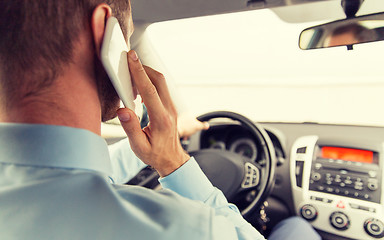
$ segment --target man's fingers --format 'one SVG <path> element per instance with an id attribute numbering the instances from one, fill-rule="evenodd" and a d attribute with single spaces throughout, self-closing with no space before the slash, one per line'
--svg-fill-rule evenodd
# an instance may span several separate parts
<path id="1" fill-rule="evenodd" d="M 161 117 L 164 113 L 164 107 L 161 101 L 156 88 L 152 83 L 147 74 L 144 68 L 136 55 L 135 51 L 131 50 L 128 54 L 128 63 L 130 72 L 132 79 L 142 98 L 147 108 L 149 115 L 153 121 L 157 116 Z"/>
<path id="2" fill-rule="evenodd" d="M 147 138 L 145 134 L 143 132 L 140 125 L 135 113 L 131 110 L 127 108 L 122 108 L 117 111 L 117 114 L 123 128 L 127 135 L 129 139 L 133 149 L 139 152 L 146 151 L 145 147 L 146 148 L 149 147 L 149 143 Z"/>
<path id="3" fill-rule="evenodd" d="M 189 137 L 199 131 L 209 129 L 209 123 L 207 122 L 201 122 L 194 117 L 193 115 L 187 114 L 182 114 L 177 120 L 178 124 L 177 126 L 180 137 Z"/>
<path id="4" fill-rule="evenodd" d="M 156 88 L 162 102 L 165 108 L 172 114 L 177 115 L 176 109 L 172 100 L 165 78 L 163 74 L 147 66 L 143 66 L 148 76 L 153 84 Z"/>
<path id="5" fill-rule="evenodd" d="M 208 122 L 202 122 L 202 130 L 207 130 L 211 127 L 210 126 Z"/>

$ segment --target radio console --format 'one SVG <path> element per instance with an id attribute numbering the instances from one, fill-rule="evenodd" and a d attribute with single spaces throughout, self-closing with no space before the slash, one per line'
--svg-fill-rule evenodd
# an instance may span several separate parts
<path id="1" fill-rule="evenodd" d="M 315 156 L 312 163 L 309 190 L 322 192 L 359 199 L 380 203 L 381 189 L 377 188 L 379 184 L 380 170 L 378 163 L 378 153 L 373 151 L 351 148 L 323 146 L 317 146 L 315 150 Z"/>
<path id="2" fill-rule="evenodd" d="M 353 239 L 364 237 L 364 239 L 384 239 L 384 214 L 382 180 L 383 167 L 378 160 L 384 156 L 384 144 L 360 147 L 352 144 L 348 145 L 342 142 L 326 141 L 315 136 L 306 136 L 297 139 L 292 148 L 290 161 L 291 167 L 291 179 L 294 202 L 297 214 L 306 219 L 317 229 L 337 235 Z"/>

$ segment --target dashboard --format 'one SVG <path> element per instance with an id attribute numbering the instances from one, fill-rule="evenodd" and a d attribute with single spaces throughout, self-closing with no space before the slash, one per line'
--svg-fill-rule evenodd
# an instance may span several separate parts
<path id="1" fill-rule="evenodd" d="M 277 166 L 275 176 L 275 186 L 267 201 L 270 203 L 267 212 L 272 223 L 292 215 L 300 216 L 312 224 L 320 233 L 324 239 L 332 240 L 337 239 L 384 239 L 384 192 L 382 184 L 384 156 L 384 128 L 374 127 L 347 126 L 304 123 L 300 124 L 282 123 L 262 123 L 261 125 L 267 132 L 271 139 L 274 146 L 277 160 Z M 239 124 L 225 123 L 216 123 L 208 130 L 191 139 L 188 150 L 195 150 L 207 148 L 222 149 L 240 154 L 263 166 L 265 159 L 263 149 L 247 130 Z M 257 221 L 257 215 L 253 221 Z"/>

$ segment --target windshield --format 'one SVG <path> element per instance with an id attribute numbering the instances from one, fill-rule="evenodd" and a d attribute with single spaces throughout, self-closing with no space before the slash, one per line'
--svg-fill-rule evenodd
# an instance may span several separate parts
<path id="1" fill-rule="evenodd" d="M 269 9 L 173 21 L 152 24 L 147 30 L 153 45 L 172 76 L 191 111 L 197 115 L 211 111 L 228 110 L 241 113 L 256 121 L 267 122 L 317 122 L 321 123 L 384 126 L 384 115 L 382 111 L 384 86 L 383 65 L 381 57 L 384 53 L 384 42 L 356 45 L 353 51 L 347 51 L 346 47 L 304 51 L 298 48 L 298 36 L 304 28 L 325 22 L 315 22 L 292 24 L 282 21 L 271 11 Z"/>

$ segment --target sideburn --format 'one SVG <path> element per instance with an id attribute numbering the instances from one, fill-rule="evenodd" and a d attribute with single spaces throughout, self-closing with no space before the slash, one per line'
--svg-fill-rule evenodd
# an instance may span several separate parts
<path id="1" fill-rule="evenodd" d="M 99 98 L 101 107 L 101 116 L 102 122 L 105 122 L 116 117 L 117 116 L 116 112 L 120 106 L 120 101 L 119 97 L 110 80 L 100 60 L 95 53 L 94 60 L 94 68 L 95 80 L 97 85 Z"/>

